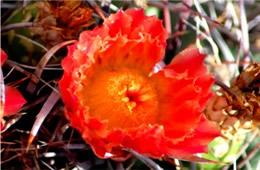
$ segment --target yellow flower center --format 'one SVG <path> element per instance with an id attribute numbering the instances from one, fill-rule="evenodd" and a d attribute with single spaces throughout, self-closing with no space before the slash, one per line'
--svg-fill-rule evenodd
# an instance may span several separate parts
<path id="1" fill-rule="evenodd" d="M 128 69 L 124 69 L 115 71 L 117 70 L 103 71 L 98 74 L 93 78 L 86 78 L 83 82 L 83 90 L 79 94 L 80 99 L 83 101 L 83 105 L 89 107 L 90 116 L 96 117 L 102 120 L 107 120 L 107 128 L 127 128 L 140 126 L 142 124 L 153 124 L 156 122 L 158 113 L 158 102 L 157 93 L 153 83 L 146 77 L 141 74 L 137 71 Z"/>

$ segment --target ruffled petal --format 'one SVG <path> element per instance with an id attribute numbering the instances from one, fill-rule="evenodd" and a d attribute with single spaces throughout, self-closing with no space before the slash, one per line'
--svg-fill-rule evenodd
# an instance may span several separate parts
<path id="1" fill-rule="evenodd" d="M 77 43 L 78 50 L 85 54 L 85 58 L 89 58 L 94 63 L 100 67 L 101 62 L 112 67 L 118 67 L 122 66 L 122 63 L 127 63 L 129 66 L 134 67 L 142 68 L 145 74 L 149 74 L 155 64 L 162 59 L 164 53 L 164 49 L 166 45 L 166 40 L 167 34 L 165 30 L 162 26 L 162 22 L 155 17 L 149 17 L 145 16 L 143 10 L 138 10 L 132 9 L 125 12 L 120 10 L 116 14 L 112 14 L 108 19 L 106 19 L 101 27 L 98 27 L 92 31 L 88 31 L 84 32 L 80 35 L 80 39 L 78 45 Z"/>
<path id="2" fill-rule="evenodd" d="M 64 73 L 62 78 L 59 83 L 60 89 L 62 89 L 62 93 L 61 93 L 63 101 L 67 106 L 66 109 L 68 109 L 69 112 L 73 112 L 77 110 L 78 102 L 77 102 L 78 100 L 76 96 L 75 97 L 74 92 L 77 88 L 76 84 L 70 82 L 76 81 L 78 77 L 78 72 L 74 71 L 74 68 L 79 66 L 78 65 L 76 62 L 78 60 L 73 59 L 73 54 L 76 48 L 76 45 L 74 45 L 68 47 L 68 54 L 66 58 L 62 61 L 62 66 L 67 69 L 64 69 Z M 70 74 L 73 73 L 75 74 Z"/>
<path id="3" fill-rule="evenodd" d="M 171 69 L 178 73 L 182 73 L 185 72 L 187 73 L 187 77 L 194 78 L 195 80 L 194 82 L 195 86 L 199 87 L 204 93 L 203 92 L 201 97 L 200 95 L 200 104 L 201 108 L 204 108 L 209 98 L 213 95 L 210 91 L 210 89 L 213 83 L 214 83 L 214 79 L 211 74 L 207 71 L 207 69 L 204 64 L 203 65 L 205 55 L 200 53 L 198 48 L 191 47 L 184 50 L 175 57 L 172 61 L 166 68 L 167 69 Z"/>
<path id="4" fill-rule="evenodd" d="M 196 153 L 200 153 L 207 152 L 208 150 L 208 146 L 207 148 L 208 143 L 214 139 L 216 137 L 221 136 L 220 130 L 218 125 L 206 119 L 204 115 L 202 115 L 200 119 L 200 121 L 193 134 L 193 136 L 189 137 L 188 137 L 184 140 L 176 144 L 171 148 L 175 148 L 177 150 L 181 150 L 184 156 L 185 155 L 191 155 Z"/>
<path id="5" fill-rule="evenodd" d="M 65 107 L 65 114 L 71 125 L 79 131 L 84 139 L 90 144 L 95 154 L 101 158 L 110 158 L 121 161 L 129 157 L 127 150 L 132 149 L 137 152 L 153 158 L 159 158 L 166 156 L 191 159 L 191 154 L 205 151 L 207 142 L 215 137 L 216 133 L 200 130 L 202 128 L 212 129 L 213 127 L 206 119 L 202 119 L 202 111 L 211 94 L 210 88 L 214 80 L 208 73 L 203 63 L 204 57 L 197 49 L 188 49 L 176 56 L 172 63 L 156 74 L 150 76 L 153 67 L 164 55 L 167 33 L 162 26 L 162 22 L 155 17 L 147 17 L 142 10 L 131 9 L 125 12 L 121 10 L 107 18 L 102 25 L 91 31 L 85 31 L 81 34 L 78 42 L 68 48 L 68 55 L 63 61 L 64 75 L 60 82 L 60 86 Z M 187 151 L 182 147 L 190 141 L 196 143 L 197 149 L 193 144 Z"/>
<path id="6" fill-rule="evenodd" d="M 159 122 L 164 125 L 166 135 L 170 137 L 176 141 L 183 140 L 183 138 L 193 132 L 198 125 L 201 115 L 207 101 L 212 95 L 210 88 L 214 80 L 207 72 L 206 68 L 203 63 L 204 55 L 200 54 L 198 50 L 194 48 L 190 48 L 183 51 L 175 57 L 169 66 L 167 66 L 159 72 L 151 77 L 156 84 L 159 96 L 160 108 L 160 113 Z"/>
<path id="7" fill-rule="evenodd" d="M 187 71 L 187 76 L 190 77 L 198 77 L 202 72 L 203 74 L 207 73 L 206 67 L 203 64 L 204 59 L 205 55 L 200 53 L 198 48 L 190 47 L 184 50 L 176 56 L 174 58 L 170 64 L 165 68 L 169 68 L 172 69 L 176 72 L 179 73 L 183 73 Z"/>

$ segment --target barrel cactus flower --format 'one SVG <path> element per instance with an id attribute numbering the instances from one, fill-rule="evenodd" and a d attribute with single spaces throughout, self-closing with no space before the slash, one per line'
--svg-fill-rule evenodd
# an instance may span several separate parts
<path id="1" fill-rule="evenodd" d="M 127 159 L 130 155 L 128 150 L 133 150 L 139 153 L 152 158 L 159 158 L 166 156 L 187 160 L 198 153 L 207 152 L 207 144 L 213 139 L 220 134 L 217 126 L 206 119 L 202 112 L 208 100 L 212 95 L 210 89 L 214 80 L 203 64 L 204 56 L 195 48 L 188 48 L 175 57 L 171 63 L 160 70 L 153 69 L 156 64 L 162 60 L 165 51 L 167 34 L 160 20 L 154 16 L 146 16 L 143 10 L 130 9 L 125 11 L 121 10 L 105 19 L 103 25 L 92 30 L 82 32 L 78 41 L 73 45 L 68 47 L 68 53 L 62 63 L 64 74 L 59 84 L 63 100 L 65 104 L 65 115 L 72 127 L 78 130 L 82 137 L 92 148 L 95 154 L 101 158 L 110 158 L 120 161 Z"/>

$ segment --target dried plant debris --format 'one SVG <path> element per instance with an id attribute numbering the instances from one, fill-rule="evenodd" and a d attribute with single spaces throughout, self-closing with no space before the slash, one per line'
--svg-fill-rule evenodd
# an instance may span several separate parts
<path id="1" fill-rule="evenodd" d="M 41 26 L 31 29 L 32 34 L 40 36 L 41 40 L 48 44 L 52 46 L 57 44 L 65 40 L 72 39 L 76 37 L 81 29 L 87 28 L 94 23 L 92 18 L 91 18 L 93 11 L 91 8 L 89 8 L 86 2 L 78 0 L 68 1 L 53 1 L 47 0 L 43 2 L 39 2 L 35 3 L 35 7 L 39 10 L 39 14 L 36 20 Z"/>
<path id="2" fill-rule="evenodd" d="M 245 130 L 249 130 L 253 129 L 260 124 L 260 64 L 254 63 L 256 64 L 251 64 L 243 71 L 241 73 L 232 83 L 229 91 L 222 89 L 216 91 L 216 94 L 212 100 L 208 104 L 208 106 L 205 112 L 206 116 L 211 120 L 217 122 L 223 130 L 223 134 L 227 137 L 232 137 L 232 135 L 238 131 Z"/>

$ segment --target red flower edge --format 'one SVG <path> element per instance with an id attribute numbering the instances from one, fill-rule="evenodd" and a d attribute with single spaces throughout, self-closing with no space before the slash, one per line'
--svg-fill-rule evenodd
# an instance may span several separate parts
<path id="1" fill-rule="evenodd" d="M 1 49 L 1 54 L 0 55 L 1 61 L 0 59 L 1 63 L 1 67 L 7 58 L 8 57 L 6 53 Z"/>
<path id="2" fill-rule="evenodd" d="M 22 95 L 17 89 L 10 86 L 5 86 L 4 90 L 5 94 L 5 100 L 3 104 L 2 101 L 1 100 L 1 104 L 2 104 L 0 113 L 1 111 L 0 117 L 1 127 L 3 126 L 2 124 L 2 120 L 3 116 L 9 116 L 14 114 L 18 112 L 26 102 L 26 101 Z M 5 61 L 8 57 L 6 53 L 1 49 L 1 67 Z"/>
<path id="3" fill-rule="evenodd" d="M 26 101 L 23 96 L 20 92 L 20 91 L 15 88 L 9 86 L 5 86 L 5 103 L 4 112 L 4 116 L 9 116 L 14 114 L 18 112 L 26 102 Z"/>

